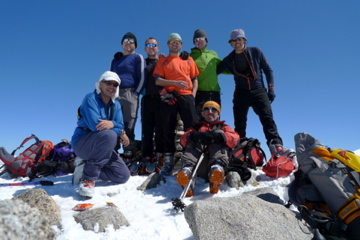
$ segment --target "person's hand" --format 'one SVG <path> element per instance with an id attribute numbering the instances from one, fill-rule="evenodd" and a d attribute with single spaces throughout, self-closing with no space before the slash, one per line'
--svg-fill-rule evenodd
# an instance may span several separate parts
<path id="1" fill-rule="evenodd" d="M 195 131 L 191 131 L 188 136 L 189 140 L 195 143 L 200 142 L 200 139 L 201 133 L 194 130 Z"/>
<path id="2" fill-rule="evenodd" d="M 213 135 L 211 131 L 204 131 L 206 132 L 201 132 L 200 138 L 200 142 L 204 145 L 209 145 L 215 142 L 214 141 Z"/>
<path id="3" fill-rule="evenodd" d="M 177 96 L 179 96 L 179 93 L 175 90 L 171 92 L 168 92 L 164 87 L 163 89 L 159 91 L 161 101 L 162 101 L 169 104 L 169 105 L 173 105 L 175 104 L 177 100 Z"/>
<path id="4" fill-rule="evenodd" d="M 96 125 L 96 129 L 99 131 L 105 130 L 109 130 L 113 128 L 114 126 L 113 122 L 109 120 L 99 119 L 99 122 L 101 122 Z"/>
<path id="5" fill-rule="evenodd" d="M 274 89 L 268 89 L 268 97 L 271 104 L 274 100 L 276 96 L 274 92 Z"/>
<path id="6" fill-rule="evenodd" d="M 164 53 L 160 53 L 158 56 L 159 59 L 165 57 L 165 54 Z"/>
<path id="7" fill-rule="evenodd" d="M 127 133 L 123 133 L 122 135 L 121 133 L 120 140 L 120 144 L 121 142 L 123 146 L 126 147 L 130 144 L 130 141 L 127 135 L 125 134 Z"/>
<path id="8" fill-rule="evenodd" d="M 114 59 L 117 60 L 118 60 L 123 57 L 123 53 L 122 52 L 118 52 L 114 54 Z"/>
<path id="9" fill-rule="evenodd" d="M 224 134 L 225 133 L 221 130 L 216 130 L 218 131 L 212 131 L 211 133 L 213 138 L 213 142 L 216 143 L 225 143 L 226 141 Z"/>

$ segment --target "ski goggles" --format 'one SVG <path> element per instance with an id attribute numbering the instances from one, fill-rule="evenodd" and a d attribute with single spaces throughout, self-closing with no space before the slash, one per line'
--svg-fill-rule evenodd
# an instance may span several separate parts
<path id="1" fill-rule="evenodd" d="M 152 43 L 149 43 L 145 44 L 145 47 L 157 47 L 157 44 Z"/>
<path id="2" fill-rule="evenodd" d="M 125 38 L 123 41 L 123 43 L 135 43 L 135 40 L 131 38 Z"/>
<path id="3" fill-rule="evenodd" d="M 112 86 L 117 87 L 120 85 L 116 82 L 106 81 L 101 81 L 104 83 L 108 86 Z"/>
<path id="4" fill-rule="evenodd" d="M 201 41 L 205 41 L 207 39 L 205 37 L 201 37 L 199 38 L 195 38 L 195 42 Z"/>
<path id="5" fill-rule="evenodd" d="M 218 109 L 214 107 L 206 107 L 202 110 L 205 111 L 210 111 L 211 110 L 213 112 L 218 111 Z"/>

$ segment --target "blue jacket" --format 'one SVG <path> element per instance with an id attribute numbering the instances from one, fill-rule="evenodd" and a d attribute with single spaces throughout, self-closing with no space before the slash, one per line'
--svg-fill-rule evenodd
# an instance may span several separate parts
<path id="1" fill-rule="evenodd" d="M 121 80 L 120 89 L 132 88 L 136 89 L 133 91 L 138 95 L 141 93 L 145 85 L 146 78 L 146 74 L 145 70 L 146 68 L 146 64 L 144 59 L 142 55 L 137 53 L 126 55 L 121 57 L 121 58 L 117 60 L 113 59 L 111 63 L 110 71 L 116 72 L 119 76 Z"/>
<path id="2" fill-rule="evenodd" d="M 78 127 L 75 130 L 71 142 L 72 146 L 74 146 L 81 136 L 92 131 L 98 131 L 95 126 L 99 123 L 99 119 L 112 120 L 114 127 L 112 130 L 116 132 L 119 137 L 121 132 L 124 128 L 123 119 L 121 108 L 119 101 L 110 101 L 108 105 L 105 105 L 100 94 L 98 94 L 94 91 L 95 92 L 90 93 L 85 96 L 81 105 L 79 109 L 79 118 L 77 124 Z"/>
<path id="3" fill-rule="evenodd" d="M 229 72 L 234 75 L 236 89 L 241 90 L 253 90 L 259 88 L 264 88 L 263 73 L 264 73 L 266 77 L 267 85 L 268 89 L 274 88 L 274 81 L 273 72 L 261 50 L 256 47 L 247 47 L 244 51 L 245 55 L 250 67 L 251 73 L 252 71 L 253 79 L 236 72 L 234 60 L 235 51 L 233 51 L 227 56 L 223 59 L 222 63 L 219 64 L 217 68 L 217 74 L 225 72 Z"/>

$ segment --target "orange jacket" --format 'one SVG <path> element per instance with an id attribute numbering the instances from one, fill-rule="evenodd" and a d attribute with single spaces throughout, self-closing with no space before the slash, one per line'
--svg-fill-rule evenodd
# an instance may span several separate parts
<path id="1" fill-rule="evenodd" d="M 189 133 L 192 131 L 205 132 L 209 130 L 212 131 L 221 130 L 223 131 L 226 138 L 226 140 L 225 145 L 229 147 L 230 148 L 234 148 L 237 144 L 240 137 L 238 133 L 234 131 L 231 127 L 223 123 L 226 121 L 215 121 L 211 123 L 209 123 L 205 121 L 200 121 L 202 122 L 197 123 L 192 127 L 190 128 L 181 136 L 180 141 L 181 145 L 185 148 L 189 143 L 190 141 L 188 138 Z"/>

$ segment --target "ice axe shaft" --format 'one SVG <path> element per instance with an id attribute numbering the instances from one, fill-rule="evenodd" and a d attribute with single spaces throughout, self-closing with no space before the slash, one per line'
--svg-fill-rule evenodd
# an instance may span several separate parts
<path id="1" fill-rule="evenodd" d="M 35 185 L 48 186 L 52 186 L 55 184 L 51 181 L 40 181 L 36 182 L 28 182 L 12 183 L 0 183 L 0 187 L 11 186 L 22 186 Z"/>

